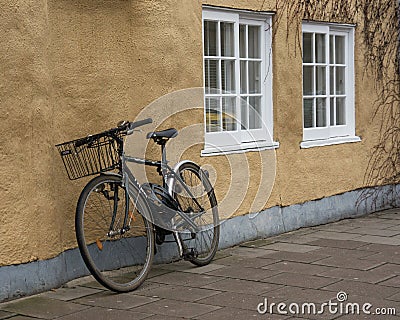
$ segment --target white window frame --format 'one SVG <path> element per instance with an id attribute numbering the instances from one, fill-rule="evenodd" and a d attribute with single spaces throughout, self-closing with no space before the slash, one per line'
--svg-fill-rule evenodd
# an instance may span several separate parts
<path id="1" fill-rule="evenodd" d="M 304 98 L 309 97 L 303 95 L 303 104 L 302 108 L 303 124 L 303 140 L 301 143 L 301 148 L 306 148 L 336 144 L 361 141 L 361 139 L 355 135 L 355 91 L 354 68 L 354 33 L 355 27 L 352 25 L 344 25 L 329 23 L 303 22 L 302 29 L 302 33 L 312 33 L 325 34 L 325 63 L 321 64 L 316 63 L 314 58 L 314 63 L 302 63 L 303 67 L 309 65 L 322 65 L 326 66 L 326 94 L 322 96 L 326 98 L 326 127 L 322 127 L 304 128 Z M 330 60 L 330 35 L 336 35 L 345 37 L 345 88 L 346 110 L 345 115 L 346 123 L 343 125 L 330 125 L 330 100 L 331 96 L 330 83 L 330 68 L 332 64 Z M 315 76 L 313 86 L 315 87 Z M 333 98 L 337 94 L 332 94 Z M 315 56 L 315 49 L 313 53 Z"/>
<path id="2" fill-rule="evenodd" d="M 236 118 L 238 121 L 236 131 L 206 132 L 206 111 L 204 107 L 204 129 L 205 143 L 201 155 L 205 156 L 223 154 L 234 153 L 277 148 L 279 144 L 273 141 L 273 114 L 272 91 L 272 56 L 271 52 L 272 44 L 272 32 L 271 28 L 272 20 L 272 13 L 253 13 L 244 10 L 224 9 L 203 6 L 203 42 L 204 40 L 204 21 L 210 21 L 230 22 L 234 23 L 235 75 L 235 84 L 236 92 L 228 95 L 236 97 Z M 261 117 L 263 125 L 261 129 L 255 129 L 245 130 L 241 129 L 240 95 L 244 95 L 240 91 L 240 62 L 241 60 L 239 52 L 239 27 L 240 23 L 260 26 L 262 31 L 260 42 L 261 48 L 261 96 Z M 203 75 L 205 75 L 205 62 L 206 57 L 203 56 Z M 205 93 L 204 105 L 207 98 L 214 95 Z M 203 85 L 205 89 L 205 76 Z"/>

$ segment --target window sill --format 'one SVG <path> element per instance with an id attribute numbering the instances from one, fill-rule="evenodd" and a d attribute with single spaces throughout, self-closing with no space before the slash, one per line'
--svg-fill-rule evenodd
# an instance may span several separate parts
<path id="1" fill-rule="evenodd" d="M 305 149 L 309 148 L 325 146 L 341 144 L 346 143 L 351 143 L 360 142 L 361 138 L 357 136 L 352 136 L 350 137 L 339 137 L 327 139 L 315 140 L 306 141 L 302 141 L 300 145 L 300 148 Z"/>
<path id="2" fill-rule="evenodd" d="M 279 142 L 275 142 L 270 143 L 264 141 L 262 142 L 255 142 L 243 143 L 239 145 L 219 147 L 217 146 L 206 146 L 201 152 L 201 156 L 212 156 L 232 154 L 239 153 L 254 152 L 268 150 L 275 149 L 279 148 Z"/>

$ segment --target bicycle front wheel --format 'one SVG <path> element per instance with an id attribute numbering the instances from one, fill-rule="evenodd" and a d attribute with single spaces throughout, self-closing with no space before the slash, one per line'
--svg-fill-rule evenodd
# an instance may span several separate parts
<path id="1" fill-rule="evenodd" d="M 89 182 L 81 193 L 77 206 L 75 224 L 77 240 L 82 257 L 87 267 L 96 280 L 108 289 L 118 292 L 126 292 L 134 290 L 143 283 L 150 269 L 154 253 L 154 234 L 152 224 L 143 217 L 143 212 L 139 213 L 137 209 L 140 198 L 131 200 L 122 184 L 122 177 L 110 175 L 100 175 Z M 141 210 L 146 210 L 146 206 L 141 205 Z"/>
<path id="2" fill-rule="evenodd" d="M 194 232 L 189 228 L 185 230 L 185 226 L 181 231 L 179 235 L 186 246 L 189 253 L 187 259 L 194 264 L 198 266 L 204 266 L 211 262 L 215 255 L 218 247 L 220 230 L 217 202 L 213 188 L 209 180 L 200 167 L 191 162 L 184 162 L 178 169 L 178 173 L 184 185 L 180 185 L 176 180 L 173 194 L 175 199 L 179 204 L 180 210 L 189 217 L 199 230 L 198 232 Z M 185 221 L 177 214 L 174 223 L 178 228 L 185 225 Z"/>

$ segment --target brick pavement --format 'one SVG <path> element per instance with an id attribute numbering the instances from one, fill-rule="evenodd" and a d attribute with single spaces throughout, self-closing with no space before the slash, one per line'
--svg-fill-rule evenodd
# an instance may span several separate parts
<path id="1" fill-rule="evenodd" d="M 116 319 L 226 319 L 230 317 L 237 319 L 393 319 L 400 320 L 400 209 L 392 209 L 355 219 L 349 219 L 325 225 L 308 228 L 266 239 L 248 242 L 236 247 L 219 251 L 215 260 L 208 266 L 197 268 L 185 261 L 154 266 L 144 285 L 134 292 L 125 294 L 115 294 L 103 288 L 89 277 L 72 281 L 62 288 L 34 296 L 0 304 L 0 319 L 24 320 L 35 319 L 58 319 L 62 320 L 85 319 L 111 320 Z M 371 313 L 378 311 L 392 312 L 392 309 L 375 309 L 380 308 L 395 308 L 398 316 L 370 314 L 346 314 L 346 307 L 356 308 L 356 304 Z M 257 306 L 266 299 L 270 308 L 274 302 L 273 313 L 257 313 Z M 312 307 L 304 303 L 312 304 L 319 310 L 324 310 L 323 314 L 314 314 Z M 277 307 L 278 303 L 285 303 L 281 306 L 288 314 L 279 314 Z M 329 300 L 331 309 L 343 307 L 344 312 L 329 312 Z M 348 298 L 341 303 L 337 299 L 342 299 L 346 294 Z M 298 307 L 299 313 L 290 313 Z M 259 309 L 263 311 L 264 305 Z"/>

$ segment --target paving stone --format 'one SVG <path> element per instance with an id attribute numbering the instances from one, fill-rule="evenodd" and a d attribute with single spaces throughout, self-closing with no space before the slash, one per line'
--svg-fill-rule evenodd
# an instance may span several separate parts
<path id="1" fill-rule="evenodd" d="M 282 272 L 288 272 L 300 274 L 311 275 L 319 275 L 323 274 L 323 273 L 336 268 L 334 268 L 326 266 L 315 265 L 304 263 L 287 261 L 283 261 L 275 264 L 269 265 L 262 268 L 265 269 L 274 270 Z"/>
<path id="2" fill-rule="evenodd" d="M 190 269 L 197 269 L 195 268 L 197 267 L 192 264 L 185 261 L 178 261 L 178 262 L 163 264 L 157 265 L 157 268 L 164 269 L 162 270 L 176 271 L 180 271 Z"/>
<path id="3" fill-rule="evenodd" d="M 174 271 L 172 270 L 164 269 L 164 268 L 157 266 L 156 267 L 152 267 L 148 275 L 147 274 L 147 278 L 150 278 L 165 274 Z"/>
<path id="4" fill-rule="evenodd" d="M 362 258 L 360 259 L 363 260 L 367 260 L 381 262 L 379 261 L 395 264 L 400 264 L 400 255 L 399 253 L 393 254 L 386 252 L 385 253 L 381 253 L 373 254 L 373 255 Z"/>
<path id="5" fill-rule="evenodd" d="M 330 257 L 329 255 L 320 253 L 316 253 L 316 251 L 307 252 L 307 253 L 288 252 L 280 251 L 281 252 L 270 253 L 263 256 L 261 257 L 263 258 L 279 260 L 284 260 L 289 261 L 300 262 L 309 263 L 324 259 Z"/>
<path id="6" fill-rule="evenodd" d="M 137 307 L 146 304 L 159 300 L 159 298 L 147 297 L 140 295 L 130 293 L 120 294 L 113 293 L 109 291 L 108 292 L 104 292 L 93 295 L 75 300 L 74 299 L 74 303 L 82 305 L 90 306 L 94 306 L 113 309 L 125 310 Z"/>
<path id="7" fill-rule="evenodd" d="M 255 295 L 259 295 L 272 290 L 278 289 L 281 285 L 276 284 L 259 282 L 251 281 L 236 279 L 226 279 L 204 286 L 203 288 L 216 290 L 220 291 L 224 291 L 249 294 Z"/>
<path id="8" fill-rule="evenodd" d="M 266 293 L 263 295 L 271 302 L 278 303 L 284 301 L 288 303 L 295 302 L 303 301 L 307 301 L 316 303 L 320 303 L 335 299 L 337 295 L 337 292 L 330 291 L 326 290 L 320 290 L 305 288 L 296 287 L 288 286 L 283 287 Z"/>
<path id="9" fill-rule="evenodd" d="M 400 276 L 396 276 L 389 279 L 379 283 L 381 285 L 387 286 L 396 287 L 400 288 Z"/>
<path id="10" fill-rule="evenodd" d="M 400 224 L 398 225 L 392 226 L 388 228 L 387 229 L 387 230 L 391 230 L 398 231 L 400 232 Z"/>
<path id="11" fill-rule="evenodd" d="M 357 241 L 349 240 L 328 239 L 319 239 L 318 240 L 314 240 L 314 241 L 309 243 L 309 245 L 313 245 L 323 247 L 339 248 L 346 249 L 354 249 L 359 248 L 365 246 L 365 244 L 366 243 Z"/>
<path id="12" fill-rule="evenodd" d="M 263 256 L 270 253 L 274 253 L 277 252 L 277 251 L 265 249 L 263 248 L 254 248 L 238 247 L 233 248 L 235 249 L 230 250 L 231 255 L 237 255 L 243 257 L 250 258 L 254 258 Z"/>
<path id="13" fill-rule="evenodd" d="M 311 234 L 303 235 L 298 235 L 294 234 L 289 237 L 279 239 L 279 242 L 293 243 L 296 244 L 309 244 L 309 243 L 318 239 L 320 238 L 315 237 Z"/>
<path id="14" fill-rule="evenodd" d="M 148 319 L 148 317 L 152 315 L 149 313 L 141 313 L 134 310 L 121 310 L 109 308 L 104 308 L 94 307 L 79 312 L 58 318 L 56 319 L 63 320 L 83 320 L 87 319 L 106 320 L 136 319 L 140 320 L 141 319 Z"/>
<path id="15" fill-rule="evenodd" d="M 164 299 L 146 305 L 135 308 L 135 312 L 148 313 L 170 316 L 175 317 L 191 318 L 199 316 L 216 310 L 220 308 L 220 307 L 209 305 L 190 302 L 183 302 L 174 300 Z"/>
<path id="16" fill-rule="evenodd" d="M 387 244 L 383 244 L 369 243 L 364 246 L 365 247 L 359 248 L 359 249 L 363 251 L 371 251 L 375 253 L 383 253 L 396 254 L 400 254 L 400 249 L 398 246 Z"/>
<path id="17" fill-rule="evenodd" d="M 218 263 L 227 266 L 235 266 L 238 268 L 261 268 L 268 265 L 273 264 L 280 261 L 281 260 L 262 258 L 254 258 L 250 259 L 246 258 L 243 258 L 239 256 L 230 256 L 225 258 L 218 260 Z"/>
<path id="18" fill-rule="evenodd" d="M 214 282 L 219 281 L 223 278 L 220 277 L 212 276 L 211 275 L 195 274 L 183 272 L 173 272 L 145 280 L 148 282 L 154 282 L 173 285 L 179 285 L 195 287 L 201 287 Z"/>
<path id="19" fill-rule="evenodd" d="M 153 315 L 145 319 L 148 320 L 172 320 L 181 319 L 185 319 L 185 318 L 177 316 L 168 316 L 164 314 L 165 315 Z"/>
<path id="20" fill-rule="evenodd" d="M 399 319 L 398 317 L 396 318 L 391 317 L 390 314 L 384 315 L 379 315 L 375 312 L 384 309 L 387 313 L 393 313 L 393 307 L 398 310 L 394 310 L 397 316 L 399 315 L 398 311 L 400 306 L 393 301 L 387 300 L 382 299 L 376 296 L 372 297 L 361 296 L 353 295 L 348 295 L 348 299 L 343 303 L 346 308 L 346 303 L 353 304 L 357 303 L 360 307 L 360 313 L 361 319 Z M 363 311 L 363 306 L 367 304 L 371 306 L 369 310 L 372 314 L 365 314 Z M 368 316 L 365 318 L 361 316 Z M 349 314 L 348 316 L 354 316 Z M 348 318 L 351 319 L 353 318 Z"/>
<path id="21" fill-rule="evenodd" d="M 373 255 L 375 253 L 374 252 L 363 250 L 361 248 L 357 250 L 355 249 L 334 248 L 332 247 L 326 247 L 315 251 L 316 253 L 325 254 L 331 257 L 340 258 L 346 258 L 357 259 L 362 258 Z"/>
<path id="22" fill-rule="evenodd" d="M 372 218 L 368 219 L 363 219 L 365 220 L 360 219 L 356 219 L 350 224 L 354 227 L 358 227 L 357 228 L 361 227 L 372 228 L 381 229 L 385 229 L 389 227 L 394 225 L 393 220 L 389 220 L 378 218 Z"/>
<path id="23" fill-rule="evenodd" d="M 380 269 L 386 265 L 384 265 L 379 267 L 368 270 L 369 271 L 350 269 L 338 268 L 332 269 L 321 274 L 322 276 L 331 277 L 339 279 L 343 279 L 373 283 L 373 284 L 381 282 L 395 276 L 391 270 Z"/>
<path id="24" fill-rule="evenodd" d="M 201 320 L 226 319 L 245 320 L 255 318 L 259 318 L 260 316 L 256 311 L 252 310 L 237 309 L 235 308 L 229 307 L 225 307 L 209 313 L 203 315 L 194 319 L 198 319 Z"/>
<path id="25" fill-rule="evenodd" d="M 353 234 L 349 233 L 339 232 L 331 231 L 333 232 L 327 231 L 318 231 L 314 233 L 313 232 L 313 236 L 318 238 L 325 239 L 344 240 L 353 240 L 360 241 L 359 238 L 361 237 L 360 234 Z"/>
<path id="26" fill-rule="evenodd" d="M 398 212 L 388 213 L 388 212 L 386 213 L 379 218 L 385 219 L 396 220 L 400 220 L 400 213 Z"/>
<path id="27" fill-rule="evenodd" d="M 260 239 L 246 242 L 242 244 L 240 244 L 240 247 L 245 247 L 254 248 L 261 247 L 274 243 L 276 240 L 276 238 L 272 238 L 267 239 Z"/>
<path id="28" fill-rule="evenodd" d="M 95 280 L 94 280 L 85 283 L 81 285 L 84 287 L 96 289 L 102 290 L 106 290 L 107 289 Z"/>
<path id="29" fill-rule="evenodd" d="M 143 295 L 155 298 L 161 298 L 177 300 L 181 301 L 194 302 L 194 301 L 214 296 L 220 293 L 219 291 L 201 288 L 196 288 L 180 286 L 168 285 L 164 285 L 160 287 L 140 293 L 140 295 Z"/>
<path id="30" fill-rule="evenodd" d="M 5 311 L 12 312 L 17 314 L 39 318 L 46 319 L 51 319 L 80 311 L 89 308 L 85 306 L 68 302 L 44 298 L 42 297 L 33 297 L 21 300 L 20 300 L 6 304 L 1 308 Z"/>
<path id="31" fill-rule="evenodd" d="M 317 230 L 325 231 L 340 232 L 347 232 L 351 233 L 351 230 L 357 227 L 353 225 L 345 222 L 346 223 L 335 223 L 324 225 L 316 229 Z M 345 221 L 347 221 L 346 219 Z"/>
<path id="32" fill-rule="evenodd" d="M 257 305 L 263 301 L 263 297 L 256 295 L 247 294 L 231 292 L 223 292 L 219 294 L 208 298 L 197 301 L 198 303 L 202 303 L 210 305 L 214 305 L 222 307 L 229 307 L 241 309 L 253 310 L 257 310 Z"/>
<path id="33" fill-rule="evenodd" d="M 184 270 L 180 270 L 183 272 L 194 273 L 199 274 L 203 274 L 207 273 L 211 271 L 218 270 L 225 267 L 224 265 L 216 264 L 212 263 L 205 266 L 192 268 Z"/>
<path id="34" fill-rule="evenodd" d="M 308 275 L 303 275 L 299 276 L 297 273 L 292 273 L 284 272 L 272 277 L 263 280 L 269 283 L 272 283 L 284 285 L 316 289 L 324 287 L 334 283 L 338 281 L 337 279 Z"/>
<path id="35" fill-rule="evenodd" d="M 391 237 L 400 234 L 400 231 L 399 231 L 384 229 L 371 228 L 359 227 L 361 228 L 356 228 L 351 230 L 351 233 L 354 233 L 364 235 L 372 235 L 376 236 Z"/>
<path id="36" fill-rule="evenodd" d="M 227 278 L 231 278 L 247 280 L 252 280 L 254 281 L 261 280 L 266 278 L 280 273 L 282 271 L 277 271 L 265 269 L 247 268 L 242 268 L 235 266 L 227 266 L 227 267 L 209 272 L 208 274 Z"/>
<path id="37" fill-rule="evenodd" d="M 319 249 L 320 249 L 320 247 L 307 245 L 301 244 L 279 242 L 278 242 L 273 244 L 262 247 L 262 248 L 271 250 L 282 251 L 292 252 L 301 253 L 305 253 Z"/>
<path id="38" fill-rule="evenodd" d="M 391 316 L 387 315 L 383 316 L 381 315 L 363 314 L 346 314 L 348 315 L 344 315 L 337 319 L 344 320 L 357 320 L 361 319 L 362 320 L 366 319 L 371 320 L 378 320 L 387 319 L 392 320 L 390 319 L 397 320 L 400 318 L 396 316 Z"/>
<path id="39" fill-rule="evenodd" d="M 41 297 L 60 300 L 64 301 L 68 301 L 101 292 L 101 290 L 79 286 L 78 287 L 60 288 L 55 290 L 49 291 L 40 295 Z"/>
<path id="40" fill-rule="evenodd" d="M 17 314 L 5 311 L 0 310 L 0 319 L 3 320 L 1 319 L 11 318 L 9 317 L 13 316 Z"/>
<path id="41" fill-rule="evenodd" d="M 11 318 L 7 318 L 7 320 L 33 320 L 38 318 L 23 316 L 18 315 L 16 316 L 15 316 Z"/>
<path id="42" fill-rule="evenodd" d="M 377 261 L 373 260 L 363 260 L 352 257 L 340 256 L 342 257 L 334 256 L 336 257 L 325 258 L 327 259 L 320 260 L 314 263 L 315 264 L 333 267 L 348 269 L 363 270 L 367 270 L 372 269 L 384 264 L 384 262 Z"/>
<path id="43" fill-rule="evenodd" d="M 391 287 L 374 284 L 371 284 L 363 282 L 347 280 L 343 280 L 324 287 L 324 289 L 332 291 L 338 291 L 336 292 L 342 291 L 346 292 L 350 296 L 357 296 L 366 297 L 366 299 L 371 299 L 371 295 L 383 298 L 387 298 L 394 295 L 399 292 L 398 288 Z"/>
<path id="44" fill-rule="evenodd" d="M 203 320 L 209 320 L 232 319 L 237 320 L 260 319 L 267 319 L 276 320 L 287 319 L 290 317 L 272 314 L 267 316 L 265 315 L 260 315 L 257 311 L 253 310 L 247 310 L 229 307 L 226 307 L 203 315 L 194 319 Z"/>
<path id="45" fill-rule="evenodd" d="M 361 241 L 369 243 L 386 244 L 395 246 L 399 246 L 400 244 L 400 238 L 383 237 L 379 236 L 367 235 L 363 235 L 358 238 L 357 237 L 357 241 Z"/>
<path id="46" fill-rule="evenodd" d="M 397 301 L 395 302 L 400 302 L 400 292 L 387 298 L 388 300 Z M 400 315 L 400 311 L 399 309 L 399 313 Z"/>

